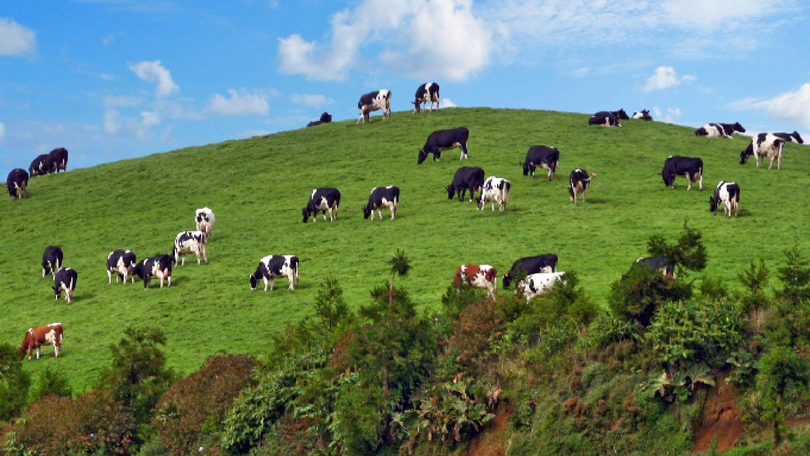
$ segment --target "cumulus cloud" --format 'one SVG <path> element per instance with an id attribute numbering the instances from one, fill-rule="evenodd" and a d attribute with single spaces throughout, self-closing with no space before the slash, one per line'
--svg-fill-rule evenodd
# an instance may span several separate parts
<path id="1" fill-rule="evenodd" d="M 453 108 L 458 106 L 452 101 L 448 98 L 441 98 L 440 108 Z"/>
<path id="2" fill-rule="evenodd" d="M 0 18 L 0 56 L 23 56 L 33 54 L 36 50 L 37 45 L 36 34 L 33 30 L 19 24 L 12 19 L 6 18 Z"/>
<path id="3" fill-rule="evenodd" d="M 6 131 L 6 127 L 4 123 L 2 122 L 0 122 L 0 139 L 4 139 L 5 137 Z"/>
<path id="4" fill-rule="evenodd" d="M 151 83 L 156 83 L 156 87 L 155 96 L 160 97 L 166 97 L 175 93 L 179 92 L 179 87 L 172 79 L 170 71 L 163 67 L 160 61 L 143 61 L 128 67 L 142 80 Z"/>
<path id="5" fill-rule="evenodd" d="M 763 100 L 759 98 L 748 97 L 728 104 L 727 107 L 731 109 L 740 110 L 750 109 L 763 110 L 771 117 L 810 128 L 810 93 L 810 83 L 806 83 L 794 91 L 787 92 L 772 98 Z"/>
<path id="6" fill-rule="evenodd" d="M 123 117 L 117 109 L 105 109 L 103 123 L 104 131 L 111 135 L 124 134 L 137 138 L 143 138 L 148 128 L 159 124 L 162 120 L 159 113 L 152 111 L 144 111 L 140 112 L 140 117 Z"/>
<path id="7" fill-rule="evenodd" d="M 661 90 L 678 85 L 683 81 L 692 81 L 696 80 L 696 76 L 688 75 L 679 76 L 673 67 L 665 66 L 659 66 L 641 89 L 644 92 L 648 92 L 654 90 Z"/>
<path id="8" fill-rule="evenodd" d="M 227 98 L 219 94 L 215 94 L 212 98 L 208 106 L 204 109 L 204 113 L 228 116 L 269 115 L 269 104 L 264 95 L 260 94 L 252 94 L 246 93 L 243 89 L 242 93 L 233 89 L 228 89 L 231 98 Z"/>
<path id="9" fill-rule="evenodd" d="M 294 103 L 316 108 L 324 105 L 333 103 L 335 101 L 332 99 L 320 94 L 305 94 L 301 95 L 295 94 L 290 97 L 290 100 Z"/>

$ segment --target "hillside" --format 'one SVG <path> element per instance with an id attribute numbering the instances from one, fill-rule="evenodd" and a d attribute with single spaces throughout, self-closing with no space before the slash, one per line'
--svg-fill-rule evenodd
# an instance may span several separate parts
<path id="1" fill-rule="evenodd" d="M 695 138 L 692 129 L 656 122 L 624 121 L 621 130 L 587 126 L 587 115 L 542 111 L 455 108 L 417 116 L 401 111 L 385 122 L 373 115 L 371 124 L 357 125 L 352 121 L 181 150 L 31 179 L 27 200 L 0 202 L 0 342 L 18 345 L 29 326 L 60 321 L 65 326 L 64 355 L 54 362 L 52 348 L 44 349 L 46 361 L 26 363 L 32 373 L 53 362 L 69 373 L 75 389 L 86 389 L 98 371 L 109 363 L 109 345 L 119 340 L 124 328 L 132 324 L 158 326 L 168 335 L 167 353 L 172 366 L 184 373 L 197 369 L 207 356 L 223 352 L 257 354 L 269 351 L 271 334 L 310 313 L 319 284 L 328 274 L 337 277 L 351 306 L 368 302 L 368 289 L 386 279 L 385 262 L 398 247 L 406 251 L 414 270 L 401 283 L 424 310 L 436 309 L 459 263 L 490 263 L 503 274 L 517 258 L 554 251 L 560 258 L 558 270 L 577 270 L 586 291 L 602 304 L 612 284 L 645 250 L 646 239 L 655 232 L 674 239 L 685 219 L 704 234 L 709 256 L 708 274 L 730 281 L 752 260 L 760 258 L 776 267 L 788 246 L 808 247 L 810 164 L 803 146 L 787 144 L 781 171 L 739 165 L 739 153 L 748 144 L 745 136 L 731 140 Z M 194 209 L 208 205 L 216 212 L 217 224 L 208 247 L 209 265 L 196 266 L 193 256 L 174 271 L 171 289 L 107 283 L 104 267 L 107 254 L 117 248 L 130 248 L 141 258 L 169 252 L 176 232 L 193 229 Z M 476 211 L 472 203 L 449 201 L 444 189 L 460 165 L 483 167 L 487 173 L 512 180 L 511 202 L 505 212 Z M 277 280 L 275 292 L 249 291 L 248 276 L 266 254 L 294 254 L 301 258 L 301 284 L 292 293 L 285 279 Z M 78 285 L 72 306 L 53 299 L 52 280 L 41 278 L 40 258 L 46 245 L 60 245 L 65 252 L 65 264 L 79 271 Z M 416 165 L 417 153 L 430 131 L 460 126 L 470 128 L 469 160 L 459 164 L 457 150 L 444 152 L 442 161 Z M 668 155 L 700 156 L 705 164 L 704 192 L 685 192 L 686 182 L 678 178 L 675 191 L 665 187 L 657 174 Z M 343 193 L 338 221 L 302 224 L 301 211 L 314 187 L 335 186 Z M 553 145 L 561 151 L 560 171 L 552 182 L 524 177 L 518 164 L 535 144 Z M 397 185 L 403 190 L 397 221 L 364 220 L 361 212 L 372 186 Z M 719 180 L 734 180 L 742 187 L 740 218 L 711 217 L 707 200 Z M 571 205 L 566 189 L 568 173 L 577 166 L 596 173 L 585 204 Z"/>

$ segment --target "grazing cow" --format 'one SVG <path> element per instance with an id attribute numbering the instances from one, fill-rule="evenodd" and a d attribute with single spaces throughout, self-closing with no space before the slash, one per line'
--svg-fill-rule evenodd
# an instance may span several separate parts
<path id="1" fill-rule="evenodd" d="M 201 253 L 207 265 L 208 264 L 206 248 L 207 235 L 201 231 L 184 231 L 177 234 L 172 251 L 171 255 L 174 261 L 176 267 L 182 254 L 182 261 L 181 265 L 184 266 L 186 255 L 188 253 L 196 253 L 199 266 L 201 264 L 200 257 Z"/>
<path id="2" fill-rule="evenodd" d="M 636 119 L 652 121 L 653 119 L 650 114 L 650 110 L 643 110 L 639 112 L 634 112 L 631 118 Z"/>
<path id="3" fill-rule="evenodd" d="M 250 283 L 250 290 L 255 291 L 259 280 L 263 278 L 265 285 L 264 291 L 266 292 L 269 283 L 271 292 L 273 289 L 276 277 L 286 277 L 289 282 L 289 290 L 294 290 L 294 282 L 299 282 L 299 258 L 293 255 L 268 255 L 260 260 L 260 263 L 255 273 L 249 275 Z"/>
<path id="4" fill-rule="evenodd" d="M 426 83 L 418 87 L 415 96 L 415 101 L 413 103 L 415 107 L 413 113 L 421 112 L 422 106 L 425 103 L 429 103 L 430 113 L 432 113 L 433 104 L 436 104 L 437 109 L 439 109 L 439 101 L 440 97 L 439 92 L 439 85 L 434 82 L 432 83 Z"/>
<path id="5" fill-rule="evenodd" d="M 378 210 L 380 219 L 382 220 L 382 208 L 388 208 L 391 212 L 391 220 L 394 220 L 400 196 L 400 189 L 395 186 L 388 186 L 386 187 L 376 187 L 372 189 L 369 198 L 368 204 L 363 207 L 364 218 L 368 219 L 371 215 L 371 220 L 374 221 L 374 211 Z"/>
<path id="6" fill-rule="evenodd" d="M 568 189 L 571 201 L 575 204 L 577 203 L 577 195 L 581 195 L 583 204 L 585 201 L 585 193 L 590 184 L 591 179 L 596 177 L 595 173 L 588 174 L 585 170 L 578 168 L 573 170 L 569 176 L 569 187 Z"/>
<path id="7" fill-rule="evenodd" d="M 60 299 L 61 292 L 64 291 L 67 304 L 71 304 L 72 296 L 75 290 L 77 279 L 77 272 L 73 269 L 69 267 L 63 267 L 56 271 L 54 278 L 54 286 L 53 288 L 56 300 Z"/>
<path id="8" fill-rule="evenodd" d="M 544 273 L 556 272 L 556 268 L 558 260 L 557 254 L 543 254 L 537 256 L 521 258 L 513 263 L 509 273 L 504 275 L 502 281 L 504 288 L 508 288 L 513 278 L 518 272 L 523 271 L 527 274 Z"/>
<path id="9" fill-rule="evenodd" d="M 527 275 L 525 279 L 518 284 L 518 288 L 526 298 L 527 302 L 536 297 L 546 297 L 551 290 L 554 284 L 558 281 L 565 283 L 565 272 L 553 272 L 551 273 L 539 273 Z"/>
<path id="10" fill-rule="evenodd" d="M 59 246 L 48 246 L 44 251 L 42 259 L 42 266 L 43 272 L 42 277 L 49 273 L 54 274 L 60 269 L 63 262 L 63 252 Z"/>
<path id="11" fill-rule="evenodd" d="M 370 121 L 370 112 L 378 110 L 383 110 L 383 119 L 390 118 L 391 112 L 390 108 L 391 98 L 391 91 L 387 90 L 378 90 L 362 95 L 358 103 L 358 107 L 360 111 L 360 115 L 358 119 L 357 123 Z"/>
<path id="12" fill-rule="evenodd" d="M 531 173 L 532 178 L 535 178 L 535 171 L 538 166 L 548 170 L 548 179 L 550 182 L 553 178 L 557 168 L 559 160 L 559 152 L 555 147 L 539 146 L 532 146 L 528 151 L 524 162 L 518 164 L 523 167 L 523 175 L 525 176 Z"/>
<path id="13" fill-rule="evenodd" d="M 148 288 L 150 282 L 152 277 L 156 277 L 160 279 L 160 287 L 163 287 L 164 280 L 168 281 L 168 287 L 171 286 L 172 257 L 165 254 L 158 254 L 150 258 L 145 259 L 138 263 L 131 269 L 131 274 L 144 280 L 144 289 Z"/>
<path id="14" fill-rule="evenodd" d="M 119 249 L 112 252 L 108 255 L 107 262 L 108 283 L 112 284 L 112 275 L 115 274 L 117 283 L 120 277 L 122 277 L 124 285 L 127 281 L 127 277 L 131 277 L 132 283 L 134 283 L 134 276 L 131 272 L 137 263 L 136 255 L 130 250 L 123 250 Z"/>
<path id="15" fill-rule="evenodd" d="M 26 331 L 22 344 L 18 349 L 20 352 L 19 360 L 22 361 L 25 357 L 26 351 L 28 351 L 28 361 L 31 361 L 34 350 L 36 350 L 36 359 L 39 360 L 40 356 L 40 347 L 43 345 L 54 345 L 55 358 L 58 358 L 61 349 L 63 334 L 63 325 L 60 323 L 53 323 L 51 324 L 34 327 Z"/>
<path id="16" fill-rule="evenodd" d="M 8 174 L 6 183 L 8 192 L 12 202 L 15 198 L 21 199 L 26 197 L 26 190 L 29 177 L 27 172 L 20 168 L 15 168 Z"/>
<path id="17" fill-rule="evenodd" d="M 49 160 L 49 154 L 41 154 L 34 159 L 31 164 L 29 168 L 29 176 L 31 177 L 48 174 L 52 172 L 52 164 Z"/>
<path id="18" fill-rule="evenodd" d="M 733 209 L 735 218 L 737 215 L 740 196 L 740 188 L 738 184 L 731 182 L 721 181 L 717 186 L 712 197 L 710 197 L 710 209 L 713 214 L 716 215 L 718 205 L 722 203 L 724 207 L 724 216 L 727 212 L 729 218 Z"/>
<path id="19" fill-rule="evenodd" d="M 695 181 L 699 181 L 699 188 L 702 192 L 703 170 L 703 163 L 702 159 L 695 157 L 670 156 L 666 159 L 661 173 L 658 173 L 662 178 L 666 186 L 670 186 L 673 190 L 675 177 L 685 177 L 689 183 L 687 189 L 688 192 Z"/>
<path id="20" fill-rule="evenodd" d="M 676 278 L 674 263 L 670 257 L 666 256 L 657 256 L 655 257 L 643 257 L 636 260 L 631 267 L 645 266 L 652 271 L 660 271 L 663 276 L 673 279 Z M 627 278 L 627 275 L 622 275 L 623 280 Z"/>
<path id="21" fill-rule="evenodd" d="M 64 148 L 57 148 L 48 153 L 48 161 L 51 166 L 52 172 L 57 173 L 61 170 L 66 172 L 66 167 L 68 159 L 68 151 Z"/>
<path id="22" fill-rule="evenodd" d="M 329 112 L 323 112 L 321 115 L 319 120 L 310 122 L 307 125 L 307 127 L 310 127 L 318 125 L 325 123 L 331 123 L 332 119 L 332 116 L 327 113 Z"/>
<path id="23" fill-rule="evenodd" d="M 722 137 L 732 139 L 732 133 L 736 131 L 742 133 L 746 131 L 739 122 L 733 124 L 713 123 L 707 124 L 695 130 L 695 136 Z"/>
<path id="24" fill-rule="evenodd" d="M 313 189 L 310 199 L 306 207 L 302 209 L 303 221 L 305 224 L 311 216 L 314 223 L 316 222 L 318 210 L 322 211 L 323 218 L 326 220 L 326 213 L 329 212 L 330 222 L 337 218 L 341 195 L 336 188 L 325 187 L 321 188 Z"/>
<path id="25" fill-rule="evenodd" d="M 773 135 L 778 137 L 786 142 L 794 142 L 800 144 L 805 144 L 802 138 L 798 132 L 795 131 L 792 133 L 781 132 L 773 133 Z"/>
<path id="26" fill-rule="evenodd" d="M 778 164 L 778 170 L 781 170 L 781 160 L 783 155 L 784 143 L 785 141 L 776 135 L 767 133 L 761 133 L 752 138 L 752 142 L 747 147 L 740 155 L 741 157 L 740 164 L 745 164 L 748 158 L 752 155 L 756 158 L 756 166 L 760 167 L 760 157 L 767 156 L 770 160 L 770 165 L 768 169 L 771 169 L 775 158 Z"/>
<path id="27" fill-rule="evenodd" d="M 617 115 L 612 112 L 605 111 L 601 111 L 593 115 L 589 120 L 589 125 L 599 125 L 607 127 L 621 127 Z"/>
<path id="28" fill-rule="evenodd" d="M 458 291 L 462 283 L 465 283 L 473 288 L 486 289 L 489 296 L 494 300 L 496 299 L 496 285 L 497 273 L 496 268 L 490 265 L 462 265 L 458 267 L 453 280 L 453 285 Z"/>
<path id="29" fill-rule="evenodd" d="M 483 185 L 481 194 L 479 200 L 479 210 L 484 210 L 486 202 L 491 201 L 492 203 L 492 210 L 494 211 L 496 201 L 500 211 L 504 210 L 508 202 L 511 183 L 507 180 L 503 178 L 499 178 L 494 176 L 490 176 L 486 180 Z"/>
<path id="30" fill-rule="evenodd" d="M 204 207 L 204 208 L 196 210 L 195 215 L 195 220 L 197 231 L 203 231 L 206 235 L 206 240 L 210 238 L 215 222 L 215 216 L 212 210 L 208 207 Z"/>
<path id="31" fill-rule="evenodd" d="M 473 201 L 475 191 L 481 192 L 484 180 L 484 169 L 477 167 L 460 167 L 455 174 L 452 183 L 446 187 L 448 194 L 448 199 L 452 199 L 457 192 L 459 201 L 462 202 L 466 191 L 470 190 L 470 197 L 469 202 Z"/>
<path id="32" fill-rule="evenodd" d="M 441 156 L 442 151 L 458 147 L 461 151 L 460 160 L 467 159 L 468 155 L 467 142 L 468 142 L 469 130 L 463 126 L 459 128 L 435 131 L 429 135 L 425 144 L 418 154 L 418 164 L 421 164 L 426 158 L 429 153 L 433 153 L 433 161 L 439 161 Z"/>

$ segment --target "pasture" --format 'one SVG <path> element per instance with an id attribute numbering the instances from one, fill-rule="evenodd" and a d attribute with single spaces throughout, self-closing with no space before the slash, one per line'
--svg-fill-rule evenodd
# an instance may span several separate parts
<path id="1" fill-rule="evenodd" d="M 108 345 L 118 341 L 128 324 L 158 326 L 169 338 L 165 350 L 171 366 L 185 374 L 197 369 L 207 356 L 224 353 L 260 354 L 272 349 L 271 334 L 311 313 L 320 282 L 329 274 L 339 279 L 347 302 L 354 308 L 369 301 L 368 289 L 388 279 L 387 261 L 398 247 L 406 252 L 414 269 L 400 282 L 425 312 L 440 308 L 440 300 L 460 263 L 495 265 L 501 277 L 518 257 L 556 252 L 559 271 L 578 271 L 584 289 L 603 306 L 611 284 L 640 256 L 646 256 L 646 239 L 657 232 L 674 241 L 685 219 L 703 233 L 710 261 L 704 273 L 721 278 L 737 288 L 736 275 L 752 260 L 763 258 L 773 273 L 782 262 L 783 250 L 797 244 L 809 254 L 810 202 L 810 148 L 788 142 L 781 171 L 739 164 L 740 154 L 751 139 L 736 135 L 734 140 L 695 137 L 692 128 L 638 120 L 623 120 L 621 129 L 588 126 L 588 115 L 545 111 L 454 108 L 417 115 L 398 111 L 385 123 L 376 113 L 366 125 L 355 125 L 354 119 L 260 137 L 184 149 L 82 169 L 30 179 L 27 200 L 0 201 L 0 342 L 18 346 L 30 326 L 61 321 L 65 328 L 62 357 L 54 361 L 52 347 L 43 348 L 44 359 L 25 364 L 34 375 L 49 363 L 68 373 L 75 391 L 85 390 L 110 359 Z M 142 284 L 107 284 L 106 256 L 115 249 L 132 249 L 140 260 L 158 253 L 170 253 L 176 233 L 194 229 L 194 210 L 206 206 L 212 208 L 218 221 L 208 245 L 209 265 L 198 266 L 193 255 L 173 271 L 172 287 L 160 289 L 156 279 L 147 291 Z M 445 189 L 459 166 L 478 166 L 513 183 L 506 212 L 478 211 L 473 203 L 448 200 Z M 274 292 L 250 291 L 248 277 L 267 254 L 295 254 L 301 259 L 299 286 L 288 292 L 286 279 L 277 279 Z M 41 278 L 41 254 L 47 245 L 62 246 L 66 265 L 78 270 L 78 282 L 72 305 L 53 300 L 52 277 Z M 459 162 L 459 149 L 444 151 L 440 162 L 417 163 L 417 153 L 431 131 L 461 126 L 470 129 L 469 160 Z M 704 190 L 685 192 L 686 181 L 679 177 L 671 191 L 657 174 L 668 155 L 698 156 L 705 162 Z M 338 221 L 303 224 L 301 212 L 314 187 L 336 186 L 342 194 Z M 373 186 L 399 185 L 402 193 L 396 220 L 365 220 L 361 211 Z M 541 168 L 533 182 L 518 165 L 531 145 L 555 146 L 561 151 L 560 166 L 552 183 Z M 740 217 L 711 216 L 708 200 L 719 180 L 736 181 L 741 187 Z M 588 191 L 586 204 L 570 204 L 567 189 L 568 173 L 578 167 L 597 174 Z"/>

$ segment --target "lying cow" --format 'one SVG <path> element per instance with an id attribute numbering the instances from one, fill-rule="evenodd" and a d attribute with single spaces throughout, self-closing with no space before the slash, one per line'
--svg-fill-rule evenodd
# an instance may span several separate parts
<path id="1" fill-rule="evenodd" d="M 196 253 L 199 266 L 201 264 L 200 255 L 202 255 L 207 265 L 208 264 L 206 248 L 206 242 L 207 238 L 206 233 L 199 231 L 184 231 L 177 234 L 175 240 L 171 256 L 174 261 L 174 267 L 179 263 L 182 254 L 182 261 L 181 265 L 184 266 L 186 254 L 191 253 Z"/>
<path id="2" fill-rule="evenodd" d="M 157 277 L 160 281 L 160 287 L 163 287 L 164 279 L 168 282 L 167 286 L 171 287 L 171 281 L 172 265 L 173 261 L 171 256 L 164 254 L 159 254 L 149 258 L 145 259 L 135 265 L 131 272 L 135 276 L 143 280 L 145 289 L 148 287 L 152 277 Z"/>
<path id="3" fill-rule="evenodd" d="M 16 198 L 21 199 L 26 197 L 26 190 L 29 177 L 27 172 L 20 168 L 15 168 L 8 174 L 6 183 L 8 192 L 12 201 Z"/>
<path id="4" fill-rule="evenodd" d="M 458 267 L 453 280 L 453 286 L 459 291 L 462 283 L 464 283 L 474 288 L 485 289 L 490 297 L 494 300 L 496 299 L 496 287 L 497 271 L 493 266 L 487 265 L 462 265 Z"/>
<path id="5" fill-rule="evenodd" d="M 22 343 L 18 349 L 20 353 L 19 361 L 23 360 L 27 350 L 28 354 L 28 361 L 31 361 L 34 350 L 36 350 L 36 359 L 39 360 L 40 356 L 40 347 L 43 345 L 54 345 L 54 350 L 55 358 L 58 358 L 61 349 L 63 334 L 63 325 L 60 323 L 53 323 L 51 324 L 34 327 L 27 330 Z"/>
<path id="6" fill-rule="evenodd" d="M 56 271 L 60 269 L 63 261 L 63 252 L 59 246 L 48 246 L 44 251 L 42 259 L 42 275 L 43 279 L 48 273 L 55 275 Z"/>
<path id="7" fill-rule="evenodd" d="M 276 277 L 286 277 L 289 282 L 289 289 L 294 291 L 294 282 L 299 282 L 299 260 L 296 256 L 290 255 L 268 255 L 260 260 L 260 263 L 255 273 L 249 276 L 250 282 L 250 289 L 255 292 L 259 279 L 264 280 L 264 291 L 266 291 L 269 283 L 271 292 L 273 289 Z"/>
<path id="8" fill-rule="evenodd" d="M 717 186 L 712 197 L 710 197 L 710 209 L 713 214 L 716 215 L 718 205 L 723 204 L 724 208 L 724 215 L 728 214 L 728 217 L 731 217 L 732 209 L 735 217 L 737 216 L 740 197 L 740 188 L 738 184 L 731 182 L 721 181 Z"/>
<path id="9" fill-rule="evenodd" d="M 734 131 L 742 133 L 746 131 L 739 122 L 733 124 L 713 123 L 707 124 L 695 130 L 695 136 L 720 137 L 733 139 L 732 134 Z"/>
<path id="10" fill-rule="evenodd" d="M 591 179 L 596 177 L 595 173 L 588 174 L 584 169 L 576 168 L 569 176 L 569 187 L 568 189 L 570 197 L 572 203 L 577 204 L 577 195 L 581 195 L 582 203 L 586 202 L 585 197 L 585 193 L 589 186 Z"/>
<path id="11" fill-rule="evenodd" d="M 116 278 L 116 283 L 118 283 L 119 277 L 123 279 L 124 285 L 127 281 L 127 277 L 131 277 L 132 284 L 135 281 L 132 271 L 137 263 L 136 255 L 130 250 L 123 250 L 119 249 L 112 252 L 108 255 L 106 266 L 107 265 L 108 283 L 112 284 L 112 275 L 115 274 Z"/>
<path id="12" fill-rule="evenodd" d="M 438 110 L 440 97 L 439 92 L 439 85 L 434 82 L 431 83 L 426 83 L 418 87 L 415 96 L 415 101 L 413 103 L 415 107 L 413 113 L 421 112 L 422 106 L 425 103 L 429 103 L 430 113 L 432 113 L 433 104 L 435 103 Z"/>
<path id="13" fill-rule="evenodd" d="M 326 123 L 331 123 L 332 119 L 332 116 L 327 113 L 329 112 L 323 112 L 320 117 L 319 120 L 315 121 L 309 122 L 306 127 L 310 127 L 315 126 Z"/>
<path id="14" fill-rule="evenodd" d="M 787 142 L 794 142 L 800 144 L 805 144 L 802 138 L 798 132 L 794 131 L 793 133 L 779 132 L 772 134 Z"/>
<path id="15" fill-rule="evenodd" d="M 77 272 L 73 269 L 69 267 L 63 267 L 58 270 L 54 276 L 54 284 L 53 288 L 55 298 L 57 301 L 64 290 L 66 303 L 71 304 L 72 297 L 74 293 L 77 281 Z"/>
<path id="16" fill-rule="evenodd" d="M 548 170 L 548 180 L 552 181 L 558 165 L 560 153 L 557 148 L 544 146 L 532 146 L 528 151 L 524 162 L 518 164 L 523 167 L 523 175 L 525 176 L 531 173 L 532 178 L 535 179 L 535 170 L 538 167 Z"/>
<path id="17" fill-rule="evenodd" d="M 696 181 L 699 182 L 699 190 L 702 191 L 703 171 L 703 162 L 701 158 L 694 157 L 671 156 L 666 159 L 661 173 L 658 173 L 662 178 L 666 186 L 674 189 L 674 183 L 675 177 L 685 177 L 688 181 L 687 192 L 691 189 L 692 184 Z"/>
<path id="18" fill-rule="evenodd" d="M 779 171 L 781 168 L 781 160 L 783 155 L 784 143 L 785 141 L 776 135 L 767 133 L 761 133 L 752 138 L 752 142 L 748 146 L 740 155 L 741 157 L 740 164 L 745 164 L 748 158 L 753 155 L 756 160 L 756 166 L 760 167 L 760 157 L 767 156 L 770 160 L 770 165 L 768 169 L 771 169 L 774 161 L 777 160 Z"/>
<path id="19" fill-rule="evenodd" d="M 551 290 L 554 284 L 558 281 L 565 283 L 565 272 L 553 272 L 551 273 L 541 273 L 531 274 L 518 284 L 519 289 L 528 302 L 535 297 L 546 297 Z"/>
<path id="20" fill-rule="evenodd" d="M 370 112 L 379 110 L 383 110 L 383 119 L 386 120 L 386 118 L 390 119 L 391 109 L 390 111 L 391 93 L 389 90 L 378 90 L 362 95 L 358 103 L 358 107 L 360 111 L 360 115 L 358 119 L 357 123 L 370 121 Z"/>
<path id="21" fill-rule="evenodd" d="M 495 204 L 497 203 L 500 211 L 504 210 L 508 202 L 511 184 L 507 179 L 491 176 L 486 179 L 483 185 L 481 195 L 479 199 L 479 210 L 483 211 L 487 202 L 492 201 L 492 210 L 495 211 Z"/>
<path id="22" fill-rule="evenodd" d="M 211 236 L 213 228 L 215 224 L 215 216 L 212 210 L 206 206 L 206 207 L 199 209 L 195 210 L 195 223 L 198 231 L 204 232 L 206 235 L 206 240 Z"/>
<path id="23" fill-rule="evenodd" d="M 505 274 L 502 279 L 503 288 L 508 288 L 513 278 L 521 271 L 528 275 L 528 274 L 556 272 L 558 258 L 556 254 L 544 254 L 536 256 L 521 258 L 513 263 L 509 273 Z"/>
<path id="24" fill-rule="evenodd" d="M 616 127 L 621 128 L 618 116 L 612 112 L 605 111 L 601 111 L 593 115 L 589 120 L 589 125 L 599 125 L 607 127 Z"/>
<path id="25" fill-rule="evenodd" d="M 650 110 L 643 110 L 639 112 L 634 112 L 632 116 L 630 117 L 633 119 L 645 120 L 652 121 L 653 119 L 650 114 Z"/>
<path id="26" fill-rule="evenodd" d="M 62 171 L 66 171 L 66 167 L 68 159 L 68 151 L 64 148 L 57 148 L 48 153 L 48 160 L 52 170 L 52 172 L 57 173 L 61 170 Z"/>
<path id="27" fill-rule="evenodd" d="M 452 183 L 446 187 L 448 194 L 448 199 L 452 199 L 457 192 L 458 194 L 459 203 L 463 201 L 465 193 L 469 190 L 470 194 L 469 201 L 472 202 L 474 198 L 474 192 L 482 192 L 482 188 L 484 181 L 484 169 L 477 167 L 460 167 L 455 174 Z"/>
<path id="28" fill-rule="evenodd" d="M 467 145 L 469 134 L 469 130 L 463 126 L 459 128 L 435 131 L 429 135 L 425 144 L 418 154 L 418 164 L 421 164 L 426 158 L 429 153 L 433 153 L 433 161 L 439 161 L 441 156 L 442 151 L 458 147 L 461 151 L 460 160 L 467 159 L 468 155 Z"/>
<path id="29" fill-rule="evenodd" d="M 324 220 L 326 220 L 326 212 L 329 211 L 330 221 L 334 221 L 337 217 L 341 195 L 339 191 L 335 188 L 324 187 L 326 188 L 318 188 L 313 190 L 309 201 L 306 207 L 302 210 L 303 218 L 305 224 L 311 216 L 315 223 L 318 210 L 322 211 Z"/>
<path id="30" fill-rule="evenodd" d="M 382 220 L 382 208 L 388 208 L 391 212 L 391 220 L 394 220 L 400 195 L 400 189 L 395 186 L 389 186 L 385 187 L 376 187 L 372 189 L 367 206 L 363 207 L 364 218 L 367 219 L 371 216 L 371 220 L 374 221 L 374 211 L 378 210 L 380 220 Z"/>
<path id="31" fill-rule="evenodd" d="M 34 159 L 31 164 L 29 168 L 29 176 L 31 177 L 48 174 L 52 172 L 52 168 L 51 164 L 48 159 L 49 155 L 47 154 L 41 154 Z"/>

